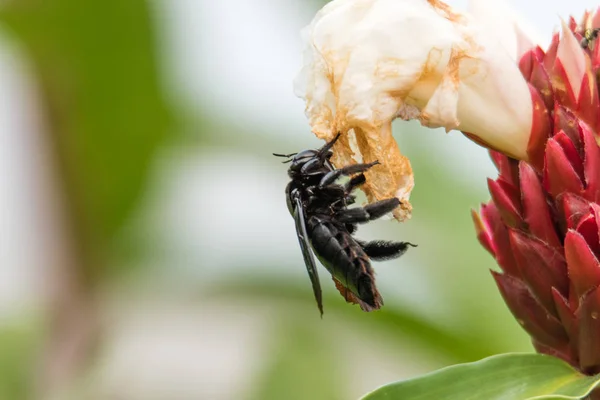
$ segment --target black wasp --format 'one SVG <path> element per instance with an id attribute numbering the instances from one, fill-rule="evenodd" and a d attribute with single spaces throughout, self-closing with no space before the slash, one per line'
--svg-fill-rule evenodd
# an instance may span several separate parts
<path id="1" fill-rule="evenodd" d="M 594 29 L 586 29 L 583 34 L 583 37 L 580 43 L 583 48 L 590 48 L 591 44 L 597 39 L 600 32 L 600 28 L 596 28 Z"/>
<path id="2" fill-rule="evenodd" d="M 332 153 L 331 149 L 339 135 L 318 150 L 306 150 L 298 153 L 286 154 L 273 154 L 279 157 L 287 157 L 290 164 L 288 174 L 291 180 L 286 189 L 288 209 L 294 218 L 297 235 L 319 310 L 323 314 L 322 295 L 317 269 L 311 249 L 331 274 L 337 288 L 348 302 L 359 304 L 362 310 L 369 311 L 379 309 L 383 304 L 383 300 L 376 287 L 374 273 L 369 260 L 381 261 L 400 257 L 413 244 L 406 242 L 377 241 L 363 242 L 353 237 L 357 224 L 377 219 L 389 213 L 401 204 L 397 198 L 381 200 L 362 207 L 347 208 L 356 201 L 351 192 L 365 182 L 364 172 L 380 163 L 356 164 L 336 169 L 330 160 Z M 336 183 L 341 176 L 351 177 L 345 184 Z"/>

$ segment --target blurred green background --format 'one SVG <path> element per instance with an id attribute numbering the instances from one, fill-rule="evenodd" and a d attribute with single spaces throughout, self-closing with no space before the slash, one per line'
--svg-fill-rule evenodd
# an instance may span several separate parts
<path id="1" fill-rule="evenodd" d="M 395 137 L 415 168 L 414 213 L 410 222 L 379 221 L 359 230 L 359 237 L 418 242 L 402 259 L 376 265 L 379 288 L 386 301 L 383 311 L 369 314 L 343 302 L 323 268 L 319 269 L 325 293 L 325 316 L 320 320 L 285 202 L 286 168 L 271 152 L 290 152 L 322 145 L 310 133 L 300 100 L 293 96 L 292 81 L 301 64 L 300 30 L 324 3 L 316 0 L 246 1 L 239 2 L 111 0 L 98 1 L 32 0 L 0 2 L 0 235 L 0 399 L 216 399 L 350 399 L 391 381 L 414 376 L 454 363 L 473 361 L 499 352 L 530 351 L 529 341 L 505 308 L 489 274 L 495 263 L 477 243 L 468 211 L 489 198 L 485 178 L 495 173 L 485 151 L 455 133 L 426 130 L 413 123 L 395 124 Z"/>

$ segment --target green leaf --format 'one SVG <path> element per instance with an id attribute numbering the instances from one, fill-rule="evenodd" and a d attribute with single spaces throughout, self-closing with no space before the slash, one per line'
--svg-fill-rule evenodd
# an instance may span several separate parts
<path id="1" fill-rule="evenodd" d="M 510 400 L 543 399 L 580 399 L 589 394 L 599 383 L 600 376 L 585 376 L 576 371 L 563 361 L 553 357 L 535 354 L 506 354 L 491 357 L 477 362 L 451 366 L 417 378 L 389 384 L 381 387 L 363 397 L 362 400 L 423 399 L 467 400 L 494 399 Z"/>

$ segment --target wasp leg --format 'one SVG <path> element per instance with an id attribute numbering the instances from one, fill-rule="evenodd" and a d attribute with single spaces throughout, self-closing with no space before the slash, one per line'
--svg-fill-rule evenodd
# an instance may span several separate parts
<path id="1" fill-rule="evenodd" d="M 336 215 L 338 220 L 343 223 L 365 223 L 369 221 L 377 219 L 387 214 L 400 205 L 400 201 L 396 198 L 390 198 L 372 203 L 364 207 L 360 207 L 343 210 Z"/>
<path id="2" fill-rule="evenodd" d="M 357 228 L 356 224 L 346 223 L 344 225 L 349 234 L 354 234 L 356 232 Z"/>
<path id="3" fill-rule="evenodd" d="M 365 183 L 366 179 L 363 173 L 354 177 L 349 180 L 344 186 L 345 198 L 345 202 L 346 206 L 351 205 L 355 203 L 356 197 L 351 194 L 354 189 L 359 186 Z"/>
<path id="4" fill-rule="evenodd" d="M 319 155 L 323 156 L 324 155 L 329 153 L 329 151 L 337 141 L 341 135 L 342 134 L 338 132 L 336 136 L 329 142 L 326 143 L 323 147 L 319 149 Z"/>
<path id="5" fill-rule="evenodd" d="M 345 175 L 346 176 L 364 172 L 370 168 L 380 163 L 378 161 L 374 161 L 374 162 L 366 164 L 356 164 L 344 167 L 327 173 L 321 180 L 319 184 L 321 188 L 330 184 L 340 177 Z"/>
<path id="6" fill-rule="evenodd" d="M 354 177 L 343 186 L 338 185 L 334 184 L 330 184 L 326 186 L 319 189 L 321 194 L 326 193 L 331 196 L 335 196 L 336 200 L 332 204 L 334 207 L 341 202 L 346 206 L 354 204 L 356 200 L 355 196 L 351 194 L 355 187 L 362 185 L 366 180 L 363 174 L 361 174 L 355 177 Z"/>
<path id="7" fill-rule="evenodd" d="M 318 158 L 314 158 L 309 161 L 306 162 L 301 168 L 300 172 L 304 175 L 310 175 L 314 172 L 320 172 L 323 166 L 323 161 Z"/>
<path id="8" fill-rule="evenodd" d="M 377 241 L 365 242 L 357 241 L 369 258 L 375 261 L 382 261 L 397 258 L 404 254 L 407 250 L 409 246 L 414 247 L 418 246 L 408 242 Z"/>
<path id="9" fill-rule="evenodd" d="M 346 193 L 349 194 L 357 187 L 365 183 L 366 179 L 365 175 L 361 173 L 361 174 L 354 177 L 349 180 L 344 187 Z"/>

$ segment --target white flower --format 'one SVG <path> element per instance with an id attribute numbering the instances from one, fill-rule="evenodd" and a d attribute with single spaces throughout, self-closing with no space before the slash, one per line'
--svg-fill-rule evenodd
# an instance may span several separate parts
<path id="1" fill-rule="evenodd" d="M 470 134 L 476 140 L 516 158 L 527 159 L 527 146 L 532 128 L 533 105 L 529 87 L 522 75 L 515 60 L 532 46 L 515 23 L 505 17 L 509 14 L 501 8 L 496 14 L 474 2 L 477 18 L 456 12 L 439 0 L 333 0 L 322 9 L 303 33 L 306 44 L 303 67 L 295 83 L 296 94 L 306 100 L 306 113 L 313 131 L 318 137 L 329 139 L 337 132 L 351 132 L 349 149 L 337 161 L 347 163 L 353 160 L 377 158 L 384 164 L 378 174 L 393 179 L 386 183 L 393 187 L 383 188 L 383 181 L 370 184 L 366 191 L 371 199 L 395 195 L 406 201 L 412 187 L 412 173 L 409 162 L 401 156 L 391 136 L 391 123 L 395 118 L 418 119 L 424 126 L 457 129 Z M 403 170 L 393 173 L 399 164 Z M 396 165 L 386 164 L 388 158 Z"/>

